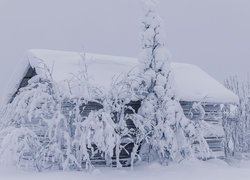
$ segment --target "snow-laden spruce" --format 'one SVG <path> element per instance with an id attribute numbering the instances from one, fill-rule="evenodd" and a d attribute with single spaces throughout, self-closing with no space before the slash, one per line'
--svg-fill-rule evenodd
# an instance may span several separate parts
<path id="1" fill-rule="evenodd" d="M 140 114 L 146 122 L 150 121 L 151 125 L 149 130 L 149 151 L 153 151 L 153 154 L 156 153 L 160 162 L 165 164 L 171 161 L 178 161 L 193 156 L 193 151 L 192 147 L 195 142 L 204 145 L 206 143 L 204 139 L 192 122 L 185 117 L 179 103 L 176 98 L 173 74 L 170 65 L 170 56 L 166 47 L 162 20 L 157 12 L 156 1 L 152 0 L 145 0 L 145 15 L 142 22 L 143 29 L 142 38 L 142 52 L 140 55 L 141 68 L 140 75 L 142 81 L 137 93 L 141 94 L 142 101 L 142 105 L 140 110 Z M 203 148 L 199 150 L 204 158 L 209 157 L 209 150 L 206 144 L 207 149 Z"/>

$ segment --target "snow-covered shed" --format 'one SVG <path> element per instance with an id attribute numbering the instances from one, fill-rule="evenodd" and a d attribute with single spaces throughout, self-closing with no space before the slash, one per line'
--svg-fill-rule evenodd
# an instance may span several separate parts
<path id="1" fill-rule="evenodd" d="M 69 89 L 68 83 L 72 81 L 72 77 L 78 73 L 81 60 L 84 58 L 88 68 L 88 74 L 90 77 L 90 84 L 94 85 L 107 92 L 111 87 L 112 81 L 120 76 L 129 72 L 138 70 L 138 60 L 135 58 L 121 57 L 105 55 L 93 54 L 88 53 L 84 54 L 72 52 L 45 50 L 30 50 L 18 66 L 2 98 L 2 103 L 5 104 L 12 101 L 21 87 L 25 87 L 28 83 L 28 80 L 37 74 L 44 74 L 44 68 L 40 66 L 45 64 L 51 71 L 52 73 L 53 80 L 59 84 L 67 91 L 72 91 L 77 97 L 78 89 L 71 88 Z M 205 112 L 205 121 L 209 123 L 204 129 L 204 134 L 211 149 L 219 155 L 224 152 L 222 142 L 224 135 L 223 129 L 221 123 L 222 119 L 221 110 L 221 104 L 238 104 L 238 97 L 233 93 L 227 89 L 220 83 L 198 67 L 190 64 L 176 63 L 172 63 L 171 65 L 174 73 L 176 86 L 177 95 L 180 101 L 185 114 L 185 115 L 194 120 L 200 117 L 199 112 L 192 111 L 194 102 L 201 102 Z"/>

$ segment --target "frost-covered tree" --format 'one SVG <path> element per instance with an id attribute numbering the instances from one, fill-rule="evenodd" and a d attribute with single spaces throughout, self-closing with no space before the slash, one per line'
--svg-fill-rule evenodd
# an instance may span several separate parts
<path id="1" fill-rule="evenodd" d="M 7 166 L 21 168 L 27 169 L 31 168 L 34 169 L 35 160 L 36 158 L 37 152 L 40 146 L 40 143 L 36 134 L 31 130 L 29 128 L 23 127 L 18 128 L 10 126 L 0 131 L 1 142 L 0 145 L 0 165 L 5 167 Z"/>
<path id="2" fill-rule="evenodd" d="M 140 110 L 140 114 L 146 122 L 151 122 L 151 127 L 147 130 L 150 135 L 149 144 L 149 150 L 155 152 L 158 158 L 162 163 L 166 164 L 170 161 L 179 161 L 192 155 L 192 150 L 191 146 L 193 142 L 190 140 L 195 136 L 200 136 L 193 123 L 185 117 L 179 103 L 176 98 L 173 72 L 171 71 L 170 60 L 170 56 L 167 49 L 165 41 L 163 22 L 158 13 L 156 8 L 157 2 L 153 0 L 145 0 L 145 10 L 144 17 L 142 21 L 142 26 L 143 30 L 142 35 L 142 52 L 139 58 L 141 66 L 140 67 L 140 74 L 139 76 L 141 81 L 139 86 L 137 89 L 138 95 L 142 100 L 142 105 Z"/>
<path id="3" fill-rule="evenodd" d="M 127 152 L 126 147 L 127 144 L 132 143 L 134 142 L 132 138 L 133 131 L 132 133 L 131 130 L 133 129 L 129 129 L 127 122 L 130 117 L 127 111 L 133 111 L 133 108 L 128 105 L 134 98 L 133 92 L 131 88 L 131 80 L 129 76 L 125 76 L 125 77 L 119 80 L 118 79 L 113 82 L 112 85 L 111 89 L 106 99 L 106 105 L 103 107 L 108 107 L 109 111 L 110 113 L 111 111 L 111 117 L 112 117 L 115 124 L 116 140 L 115 151 L 116 163 L 117 167 L 121 167 L 121 166 L 119 158 L 122 150 L 129 154 L 131 152 Z"/>
<path id="4" fill-rule="evenodd" d="M 126 122 L 129 117 L 126 113 L 126 110 L 130 108 L 126 105 L 131 101 L 131 95 L 129 90 L 130 84 L 124 80 L 113 81 L 112 87 L 108 94 L 107 94 L 100 99 L 88 99 L 88 101 L 81 99 L 77 100 L 76 106 L 73 111 L 74 123 L 73 121 L 74 137 L 74 143 L 76 158 L 79 162 L 84 161 L 86 170 L 91 170 L 96 159 L 102 157 L 106 161 L 106 165 L 111 166 L 116 165 L 116 167 L 121 168 L 122 166 L 120 157 L 121 151 L 125 151 L 129 154 L 126 150 L 127 143 L 132 143 L 131 134 L 132 134 L 128 128 Z M 102 108 L 91 111 L 86 117 L 81 115 L 80 109 L 83 104 L 87 105 L 89 102 L 95 102 L 102 106 Z"/>
<path id="5" fill-rule="evenodd" d="M 198 113 L 198 115 L 193 121 L 194 127 L 195 125 L 196 136 L 194 136 L 190 139 L 192 143 L 192 149 L 194 150 L 196 157 L 205 160 L 209 157 L 211 156 L 211 151 L 203 135 L 204 134 L 206 133 L 207 129 L 212 129 L 211 125 L 205 121 L 205 117 L 206 113 L 201 101 L 199 102 L 194 102 L 191 109 L 189 113 L 191 118 L 193 119 L 194 112 L 197 116 Z"/>
<path id="6" fill-rule="evenodd" d="M 151 0 L 145 0 L 145 14 L 144 18 L 142 22 L 143 27 L 142 40 L 142 52 L 139 58 L 141 65 L 140 70 L 142 74 L 144 87 L 143 88 L 145 95 L 143 99 L 141 110 L 141 114 L 146 121 L 150 121 L 152 125 L 151 135 L 150 142 L 150 146 L 156 150 L 161 160 L 166 159 L 170 160 L 177 150 L 176 138 L 174 135 L 174 129 L 170 126 L 174 127 L 176 125 L 175 112 L 173 81 L 173 76 L 170 67 L 170 61 L 168 52 L 166 48 L 164 33 L 162 25 L 162 20 L 158 14 L 156 7 L 156 2 Z"/>
<path id="7" fill-rule="evenodd" d="M 73 144 L 75 148 L 75 154 L 76 158 L 79 163 L 86 163 L 83 167 L 87 170 L 92 170 L 94 166 L 93 167 L 92 161 L 94 161 L 98 158 L 102 157 L 107 163 L 107 165 L 112 166 L 113 149 L 115 148 L 116 136 L 115 128 L 115 124 L 109 113 L 108 113 L 102 109 L 98 111 L 92 111 L 87 117 L 80 121 L 76 127 Z"/>
<path id="8" fill-rule="evenodd" d="M 33 167 L 40 171 L 46 169 L 69 169 L 73 166 L 76 166 L 75 160 L 72 155 L 71 146 L 70 130 L 69 123 L 61 111 L 62 102 L 64 97 L 56 83 L 54 83 L 50 73 L 46 73 L 42 76 L 38 75 L 29 80 L 29 84 L 25 87 L 21 88 L 12 103 L 8 104 L 4 113 L 1 119 L 2 123 L 0 134 L 2 135 L 6 134 L 6 136 L 1 136 L 0 149 L 3 152 L 7 152 L 6 147 L 9 152 L 12 148 L 13 156 L 20 160 L 15 165 L 19 167 L 28 159 Z M 6 146 L 5 143 L 8 139 L 14 142 Z M 26 153 L 19 153 L 23 151 L 24 149 Z M 8 156 L 2 156 L 0 158 L 4 158 Z"/>
<path id="9" fill-rule="evenodd" d="M 85 102 L 92 100 L 101 100 L 104 96 L 103 92 L 97 87 L 90 84 L 90 78 L 88 72 L 88 65 L 86 59 L 86 54 L 84 53 L 79 53 L 80 61 L 79 59 L 78 66 L 79 66 L 78 71 L 71 74 L 72 76 L 68 81 L 67 79 L 69 92 L 72 98 L 84 99 Z"/>
<path id="10" fill-rule="evenodd" d="M 102 93 L 102 91 L 96 87 L 92 86 L 89 82 L 88 67 L 85 60 L 85 56 L 81 55 L 82 59 L 80 62 L 80 68 L 78 73 L 73 75 L 73 77 L 69 82 L 69 86 L 70 92 L 73 92 L 73 88 L 77 89 L 77 96 L 72 95 L 73 99 L 70 100 L 74 107 L 69 113 L 69 119 L 71 126 L 71 135 L 73 139 L 73 151 L 78 163 L 83 165 L 86 170 L 90 170 L 94 167 L 93 165 L 98 158 L 103 158 L 108 166 L 112 166 L 115 164 L 120 168 L 122 166 L 119 159 L 121 151 L 124 150 L 123 137 L 129 133 L 126 124 L 125 110 L 127 101 L 125 97 L 130 96 L 125 91 L 127 85 L 118 80 L 113 82 L 111 89 L 107 94 Z M 89 103 L 94 103 L 98 104 L 99 108 L 95 108 L 91 111 L 83 115 L 84 109 L 89 107 Z M 115 163 L 112 162 L 115 157 Z"/>
<path id="11" fill-rule="evenodd" d="M 224 107 L 224 128 L 226 132 L 226 152 L 228 156 L 235 156 L 240 153 L 243 152 L 249 152 L 250 150 L 250 130 L 249 132 L 250 126 L 250 101 L 249 97 L 250 91 L 250 84 L 249 80 L 246 82 L 242 82 L 237 78 L 239 77 L 233 76 L 235 77 L 230 77 L 225 80 L 225 86 L 239 96 L 239 104 L 238 106 L 234 105 L 228 105 Z"/>

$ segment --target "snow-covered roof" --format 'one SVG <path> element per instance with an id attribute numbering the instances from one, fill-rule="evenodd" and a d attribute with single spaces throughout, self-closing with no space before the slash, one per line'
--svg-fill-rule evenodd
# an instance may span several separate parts
<path id="1" fill-rule="evenodd" d="M 222 103 L 238 103 L 238 97 L 233 93 L 227 89 L 220 83 L 198 67 L 190 64 L 176 63 L 171 64 L 175 76 L 176 88 L 178 96 L 182 101 L 198 101 Z M 21 61 L 16 70 L 2 99 L 3 103 L 7 103 L 12 95 L 14 94 L 27 71 L 30 66 L 37 69 L 36 70 L 38 74 L 43 73 L 39 66 L 41 61 L 49 68 L 53 68 L 52 72 L 53 80 L 59 83 L 65 83 L 65 81 L 70 79 L 80 71 L 79 64 L 82 59 L 82 54 L 74 52 L 43 50 L 30 50 L 25 58 Z M 100 87 L 105 91 L 108 91 L 114 78 L 118 77 L 122 74 L 125 74 L 131 71 L 136 71 L 138 68 L 138 60 L 135 58 L 111 56 L 86 53 L 85 56 L 85 60 L 87 64 L 91 84 Z"/>

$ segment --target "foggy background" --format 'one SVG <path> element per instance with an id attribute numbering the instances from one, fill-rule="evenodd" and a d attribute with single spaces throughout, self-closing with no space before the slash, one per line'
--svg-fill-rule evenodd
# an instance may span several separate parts
<path id="1" fill-rule="evenodd" d="M 8 79 L 13 70 L 12 66 L 16 64 L 22 57 L 28 49 L 40 48 L 49 49 L 80 51 L 84 48 L 86 52 L 109 54 L 123 56 L 129 56 L 136 57 L 140 51 L 140 41 L 139 37 L 140 29 L 140 18 L 142 15 L 142 8 L 140 0 L 0 0 L 0 77 Z M 160 0 L 160 13 L 165 22 L 168 47 L 173 57 L 173 61 L 191 63 L 195 64 L 199 66 L 215 78 L 222 82 L 226 76 L 237 74 L 242 78 L 246 77 L 249 71 L 250 61 L 250 0 Z M 1 82 L 0 95 L 5 83 Z"/>

